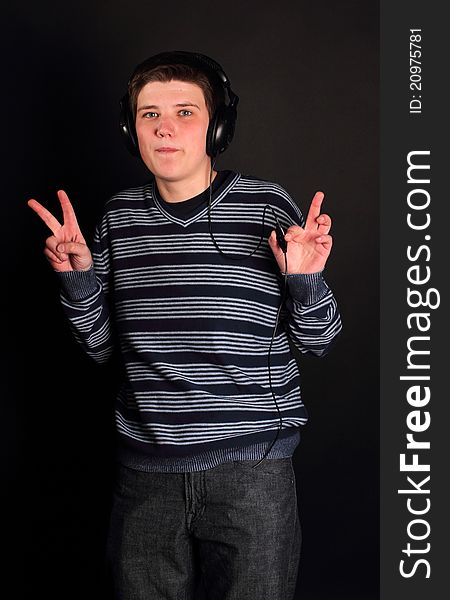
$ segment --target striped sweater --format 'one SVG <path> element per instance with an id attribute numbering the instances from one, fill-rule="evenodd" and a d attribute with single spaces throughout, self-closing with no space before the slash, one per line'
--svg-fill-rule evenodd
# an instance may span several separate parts
<path id="1" fill-rule="evenodd" d="M 106 362 L 116 346 L 123 359 L 125 379 L 116 399 L 116 422 L 120 460 L 130 466 L 147 470 L 182 470 L 212 466 L 227 459 L 262 456 L 276 434 L 280 420 L 269 383 L 268 353 L 285 282 L 289 288 L 270 354 L 271 382 L 283 423 L 270 458 L 291 454 L 299 439 L 298 428 L 308 420 L 301 397 L 299 371 L 287 338 L 302 352 L 323 356 L 342 327 L 336 302 L 321 273 L 282 276 L 267 241 L 276 224 L 272 211 L 263 209 L 270 204 L 283 227 L 304 223 L 300 210 L 280 185 L 229 171 L 221 171 L 214 182 L 211 209 L 211 228 L 217 243 L 226 256 L 217 251 L 210 234 L 208 220 L 208 190 L 197 197 L 175 205 L 165 202 L 159 195 L 155 181 L 117 193 L 106 204 L 91 247 L 95 266 L 89 271 L 60 273 L 62 304 L 75 335 L 88 354 L 99 363 Z M 262 236 L 263 240 L 257 251 L 248 258 Z"/>

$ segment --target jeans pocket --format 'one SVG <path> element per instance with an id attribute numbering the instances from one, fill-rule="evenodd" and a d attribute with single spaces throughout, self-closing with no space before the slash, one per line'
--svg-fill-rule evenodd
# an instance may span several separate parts
<path id="1" fill-rule="evenodd" d="M 235 472 L 238 478 L 260 478 L 264 480 L 269 480 L 278 481 L 291 484 L 295 484 L 295 474 L 292 461 L 292 457 L 277 459 L 264 459 L 258 466 L 254 467 L 256 461 L 245 460 L 241 461 L 234 461 Z"/>

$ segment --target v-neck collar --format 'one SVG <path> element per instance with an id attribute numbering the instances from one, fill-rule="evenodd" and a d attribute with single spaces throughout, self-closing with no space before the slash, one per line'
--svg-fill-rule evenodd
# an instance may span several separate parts
<path id="1" fill-rule="evenodd" d="M 154 204 L 164 217 L 173 222 L 186 227 L 207 214 L 209 199 L 209 187 L 197 196 L 178 203 L 168 203 L 162 199 L 157 188 L 156 182 L 154 179 L 151 183 L 151 191 Z M 220 171 L 213 182 L 212 187 L 212 199 L 211 208 L 213 208 L 228 192 L 235 184 L 240 179 L 241 175 L 233 171 Z M 178 210 L 178 204 L 183 204 L 183 210 Z"/>

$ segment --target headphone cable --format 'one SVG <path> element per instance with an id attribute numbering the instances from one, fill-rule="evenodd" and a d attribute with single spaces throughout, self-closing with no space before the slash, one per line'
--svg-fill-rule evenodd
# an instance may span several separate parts
<path id="1" fill-rule="evenodd" d="M 277 432 L 275 437 L 263 456 L 252 468 L 257 467 L 267 456 L 275 443 L 282 428 L 282 418 L 273 388 L 272 384 L 271 369 L 271 352 L 274 340 L 279 323 L 279 319 L 286 295 L 287 287 L 287 273 L 288 269 L 287 262 L 287 247 L 282 247 L 285 261 L 284 278 L 284 286 L 282 298 L 277 312 L 275 324 L 269 348 L 268 357 L 268 366 L 269 384 L 273 399 L 276 406 L 279 418 L 279 424 L 277 428 Z M 264 225 L 265 215 L 267 208 L 271 209 L 278 225 L 278 220 L 272 205 L 266 204 L 263 211 L 262 226 L 262 231 L 260 239 L 255 249 L 250 254 L 236 257 L 222 251 L 213 235 L 211 217 L 212 191 L 212 173 L 217 159 L 216 155 L 211 162 L 209 185 L 208 220 L 209 232 L 214 245 L 221 255 L 231 259 L 240 261 L 250 257 L 258 250 L 262 242 L 264 234 Z"/>

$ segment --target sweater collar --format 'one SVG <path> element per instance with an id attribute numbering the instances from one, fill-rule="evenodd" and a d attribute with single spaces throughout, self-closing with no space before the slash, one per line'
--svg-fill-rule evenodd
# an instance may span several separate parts
<path id="1" fill-rule="evenodd" d="M 209 187 L 205 190 L 196 196 L 177 203 L 171 203 L 163 200 L 158 190 L 155 179 L 151 184 L 151 189 L 152 195 L 155 205 L 162 214 L 170 221 L 186 226 L 207 214 L 209 199 Z M 228 193 L 228 191 L 233 187 L 240 177 L 241 174 L 228 170 L 218 172 L 212 184 L 212 198 L 211 209 Z"/>

